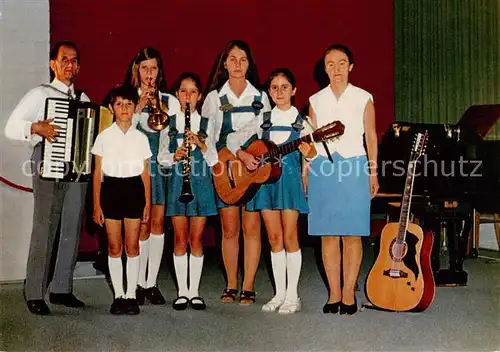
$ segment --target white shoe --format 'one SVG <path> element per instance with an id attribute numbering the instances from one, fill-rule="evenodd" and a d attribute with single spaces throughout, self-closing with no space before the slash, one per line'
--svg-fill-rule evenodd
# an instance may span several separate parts
<path id="1" fill-rule="evenodd" d="M 278 314 L 286 315 L 288 314 L 292 314 L 300 311 L 301 309 L 301 302 L 300 298 L 295 299 L 297 300 L 285 300 L 285 301 L 280 307 L 278 311 Z"/>
<path id="2" fill-rule="evenodd" d="M 269 312 L 274 312 L 280 308 L 283 304 L 284 303 L 284 299 L 280 299 L 276 297 L 273 297 L 271 300 L 262 306 L 262 311 Z"/>

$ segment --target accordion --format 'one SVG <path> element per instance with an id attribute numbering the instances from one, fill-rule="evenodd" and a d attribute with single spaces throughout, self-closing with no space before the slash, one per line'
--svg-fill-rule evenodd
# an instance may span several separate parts
<path id="1" fill-rule="evenodd" d="M 113 124 L 113 115 L 109 109 L 93 103 L 59 98 L 46 98 L 44 119 L 54 119 L 52 124 L 60 126 L 59 134 L 55 141 L 51 143 L 45 138 L 42 142 L 42 159 L 40 170 L 40 175 L 42 179 L 70 182 L 85 182 L 89 180 L 92 172 L 92 157 L 91 150 L 98 133 Z"/>

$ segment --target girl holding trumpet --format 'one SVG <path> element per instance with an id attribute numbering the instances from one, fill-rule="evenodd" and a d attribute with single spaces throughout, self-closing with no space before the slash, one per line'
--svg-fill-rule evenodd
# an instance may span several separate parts
<path id="1" fill-rule="evenodd" d="M 160 137 L 159 128 L 163 128 L 167 125 L 153 129 L 148 122 L 152 113 L 163 115 L 166 121 L 167 114 L 175 114 L 181 109 L 178 100 L 172 95 L 165 93 L 167 91 L 163 68 L 163 62 L 160 52 L 154 48 L 146 47 L 139 51 L 130 64 L 126 74 L 125 83 L 133 86 L 138 89 L 139 99 L 134 116 L 134 121 L 137 125 L 137 129 L 141 131 L 147 136 L 152 154 L 150 166 L 151 180 L 151 215 L 149 221 L 141 225 L 140 238 L 140 254 L 139 277 L 136 295 L 139 305 L 144 304 L 146 298 L 153 304 L 166 304 L 165 299 L 157 287 L 156 282 L 164 248 L 164 227 L 166 184 L 166 174 L 157 163 L 157 159 Z"/>
<path id="2" fill-rule="evenodd" d="M 185 310 L 189 302 L 193 309 L 200 310 L 205 309 L 206 305 L 198 292 L 203 263 L 203 241 L 202 237 L 206 222 L 206 217 L 217 214 L 214 191 L 210 167 L 216 163 L 218 159 L 215 145 L 211 145 L 205 142 L 206 137 L 212 133 L 212 129 L 208 119 L 200 116 L 197 110 L 197 106 L 201 99 L 201 79 L 193 73 L 183 73 L 179 78 L 175 87 L 177 97 L 181 105 L 181 111 L 174 115 L 170 115 L 168 127 L 161 132 L 158 161 L 161 165 L 169 168 L 167 179 L 167 198 L 166 215 L 171 217 L 174 230 L 174 264 L 178 285 L 178 296 L 173 303 L 173 308 L 177 310 Z M 180 197 L 186 189 L 191 197 L 182 201 Z M 183 188 L 185 177 L 189 178 L 189 187 Z M 190 287 L 188 289 L 188 262 Z M 188 243 L 190 247 L 190 256 L 187 251 Z M 187 175 L 184 175 L 187 162 Z"/>

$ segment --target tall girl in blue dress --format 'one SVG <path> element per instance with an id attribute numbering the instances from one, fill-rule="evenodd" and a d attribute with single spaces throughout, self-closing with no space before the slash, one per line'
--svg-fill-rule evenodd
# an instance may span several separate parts
<path id="1" fill-rule="evenodd" d="M 240 159 L 249 170 L 257 169 L 258 162 L 252 155 L 244 151 L 244 146 L 257 137 L 259 126 L 258 122 L 260 114 L 270 110 L 270 103 L 266 93 L 260 90 L 256 66 L 250 49 L 247 43 L 237 40 L 232 40 L 226 45 L 214 70 L 210 86 L 202 108 L 202 115 L 208 117 L 214 124 L 214 132 L 212 137 L 217 150 L 227 147 L 232 153 Z M 246 212 L 244 205 L 232 206 L 224 203 L 217 197 L 217 203 L 222 225 L 222 253 L 227 276 L 227 285 L 220 299 L 224 302 L 234 302 L 238 291 L 238 261 L 240 228 L 242 223 L 244 239 L 244 277 L 239 300 L 240 304 L 252 304 L 255 300 L 254 281 L 260 258 L 261 247 L 260 216 L 258 212 Z"/>
<path id="2" fill-rule="evenodd" d="M 178 100 L 172 95 L 165 93 L 167 91 L 163 68 L 163 62 L 160 52 L 153 48 L 146 47 L 141 49 L 133 59 L 127 71 L 125 82 L 137 88 L 140 99 L 137 105 L 134 120 L 138 130 L 144 133 L 148 138 L 152 154 L 150 166 L 151 180 L 151 200 L 152 204 L 150 220 L 141 226 L 140 241 L 140 261 L 139 277 L 136 296 L 139 303 L 143 305 L 146 297 L 152 304 L 165 304 L 165 300 L 158 288 L 156 283 L 164 247 L 164 227 L 166 183 L 166 175 L 164 170 L 156 163 L 159 145 L 160 133 L 149 128 L 147 122 L 149 115 L 148 105 L 153 101 L 153 89 L 157 89 L 161 103 L 161 109 L 170 114 L 175 114 L 181 109 Z"/>
<path id="3" fill-rule="evenodd" d="M 205 303 L 198 293 L 203 264 L 203 234 L 207 216 L 216 215 L 215 193 L 210 169 L 218 160 L 215 145 L 209 145 L 204 141 L 212 132 L 207 118 L 200 116 L 196 109 L 201 97 L 201 79 L 193 73 L 183 73 L 178 80 L 175 90 L 181 105 L 181 111 L 174 115 L 170 115 L 168 128 L 161 132 L 158 162 L 168 168 L 167 185 L 167 198 L 166 215 L 171 217 L 174 230 L 174 264 L 178 285 L 178 296 L 173 303 L 174 309 L 181 310 L 185 309 L 189 303 L 194 309 L 200 310 L 205 308 Z M 191 156 L 191 172 L 190 181 L 191 189 L 194 199 L 186 204 L 179 201 L 183 180 L 183 168 L 182 159 L 187 156 L 187 149 L 184 144 L 186 102 L 189 102 L 191 111 L 190 130 L 187 134 L 188 141 L 192 147 Z M 188 261 L 189 263 L 189 278 L 190 286 L 188 290 Z M 190 247 L 190 255 L 187 254 L 188 242 Z"/>
<path id="4" fill-rule="evenodd" d="M 298 236 L 298 221 L 299 213 L 308 213 L 308 207 L 302 182 L 301 156 L 298 150 L 285 156 L 282 161 L 282 175 L 276 183 L 262 185 L 252 200 L 247 203 L 246 209 L 250 211 L 260 211 L 265 224 L 271 248 L 271 259 L 276 289 L 276 294 L 270 301 L 263 305 L 262 310 L 268 312 L 277 311 L 281 314 L 291 314 L 300 310 L 301 304 L 297 291 L 302 259 Z M 292 104 L 292 99 L 296 92 L 296 81 L 292 72 L 284 67 L 272 72 L 268 80 L 269 93 L 276 106 L 269 112 L 264 112 L 259 138 L 270 140 L 276 144 L 281 145 L 297 139 L 311 130 L 305 128 L 304 119 Z"/>
<path id="5" fill-rule="evenodd" d="M 349 74 L 355 65 L 351 51 L 345 45 L 337 44 L 326 49 L 324 53 L 325 70 L 331 82 L 327 87 L 310 97 L 310 115 L 317 127 L 321 127 L 334 120 L 340 120 L 345 126 L 345 132 L 338 140 L 326 142 L 333 162 L 328 159 L 327 150 L 320 144 L 304 146 L 304 154 L 313 159 L 308 166 L 308 199 L 310 210 L 308 222 L 310 236 L 322 236 L 322 257 L 329 285 L 330 296 L 328 301 L 323 308 L 324 313 L 354 314 L 357 310 L 355 287 L 362 259 L 362 236 L 368 236 L 370 232 L 370 207 L 371 199 L 377 192 L 379 187 L 376 173 L 377 149 L 377 138 L 375 126 L 375 112 L 372 95 L 366 91 L 349 83 Z M 343 265 L 343 287 L 341 287 L 341 256 Z M 341 254 L 340 250 L 340 240 L 344 246 Z M 364 146 L 366 140 L 366 151 Z"/>

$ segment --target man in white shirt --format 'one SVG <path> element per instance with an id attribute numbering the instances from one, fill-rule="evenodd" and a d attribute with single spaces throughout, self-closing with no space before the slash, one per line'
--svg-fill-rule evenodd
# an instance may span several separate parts
<path id="1" fill-rule="evenodd" d="M 45 100 L 50 97 L 72 99 L 76 98 L 73 82 L 80 70 L 80 55 L 77 46 L 71 42 L 59 42 L 50 50 L 50 64 L 52 83 L 41 85 L 29 91 L 18 104 L 10 116 L 5 128 L 5 135 L 10 139 L 30 142 L 33 147 L 33 153 L 31 159 L 33 182 L 34 206 L 33 226 L 28 259 L 25 286 L 25 296 L 28 308 L 32 314 L 46 315 L 51 313 L 44 299 L 46 293 L 53 246 L 60 220 L 60 236 L 54 273 L 50 286 L 49 302 L 70 307 L 83 307 L 84 303 L 77 299 L 72 292 L 73 273 L 78 249 L 81 221 L 87 188 L 87 182 L 79 183 L 54 182 L 40 178 L 39 171 L 42 154 L 42 141 L 45 137 L 51 143 L 57 138 L 59 127 L 44 119 Z M 81 94 L 80 101 L 90 101 L 86 94 Z"/>

